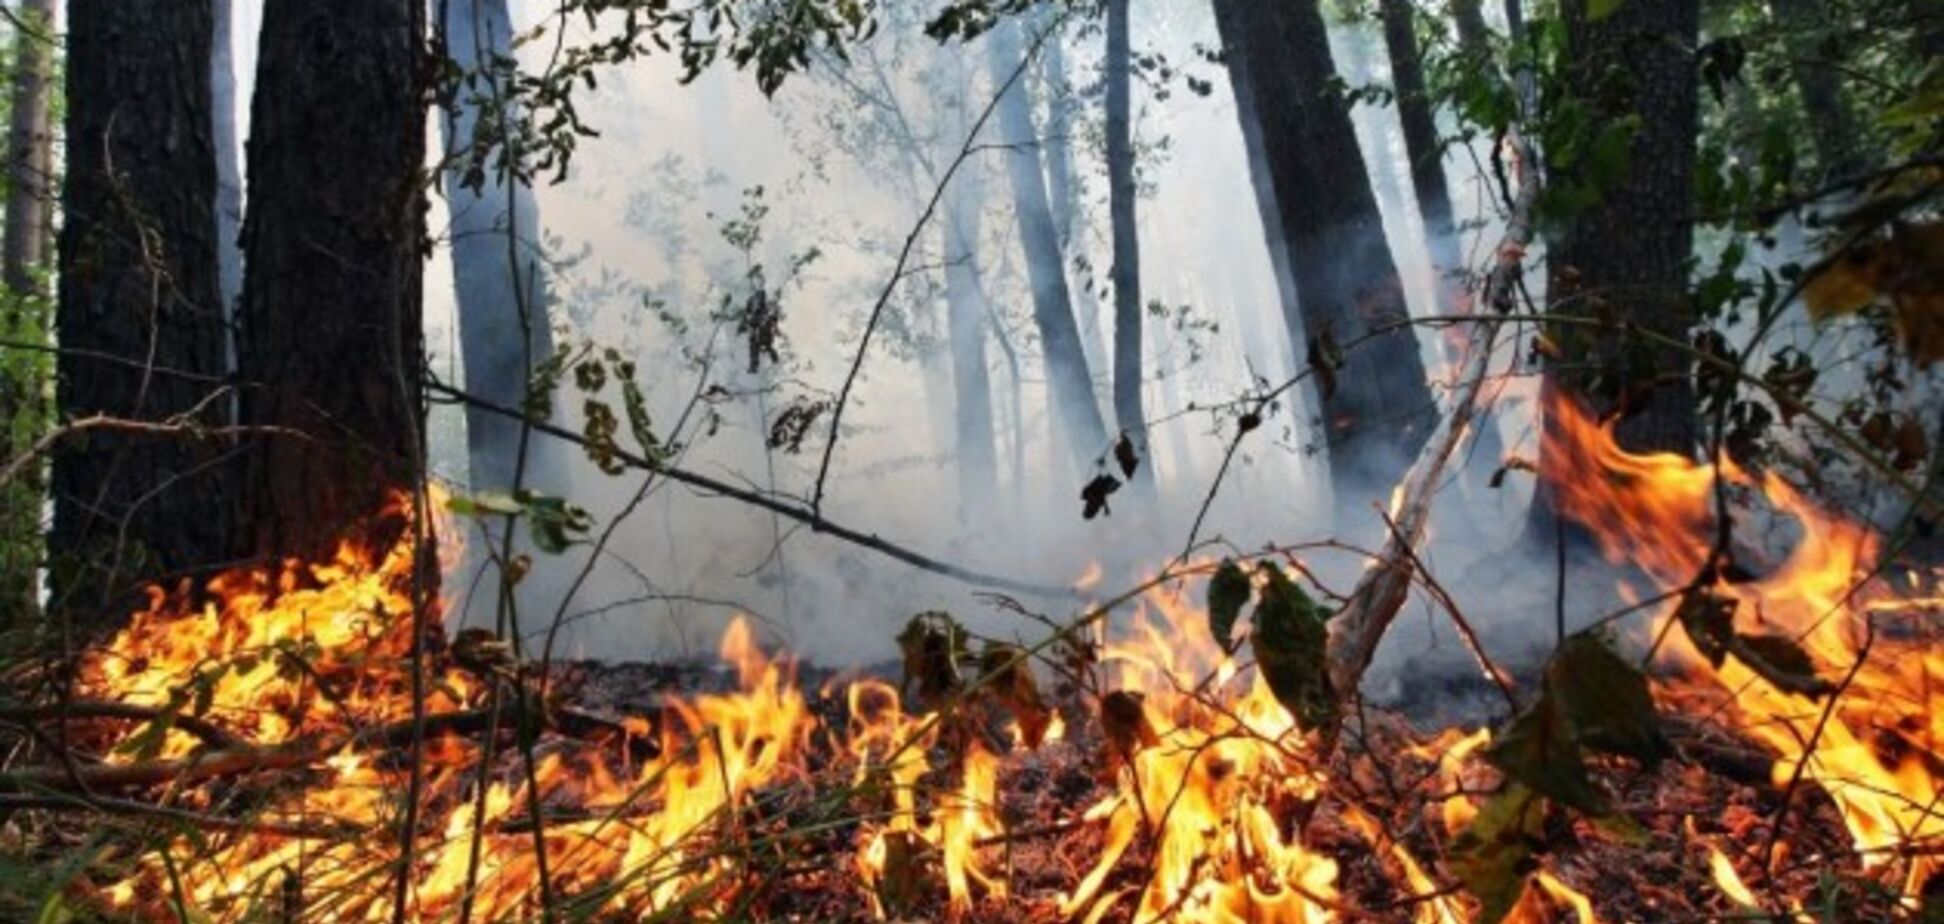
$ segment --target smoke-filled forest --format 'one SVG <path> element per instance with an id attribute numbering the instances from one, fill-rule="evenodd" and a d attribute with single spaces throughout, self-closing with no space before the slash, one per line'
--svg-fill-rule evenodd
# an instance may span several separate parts
<path id="1" fill-rule="evenodd" d="M 234 924 L 938 921 L 1133 924 L 1944 921 L 1944 358 L 1944 3 L 1906 0 L 12 0 L 0 22 L 0 921 Z"/>

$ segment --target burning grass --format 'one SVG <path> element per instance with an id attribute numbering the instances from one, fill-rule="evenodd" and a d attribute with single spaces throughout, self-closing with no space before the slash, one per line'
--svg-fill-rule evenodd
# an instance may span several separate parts
<path id="1" fill-rule="evenodd" d="M 1560 485 L 1563 508 L 1648 581 L 1628 591 L 1656 602 L 1642 643 L 1656 649 L 1655 710 L 1631 665 L 1590 635 L 1564 647 L 1505 728 L 1422 733 L 1393 717 L 1318 697 L 1308 599 L 1269 555 L 1250 572 L 1204 563 L 1149 588 L 1116 630 L 1082 619 L 1035 648 L 973 640 L 942 613 L 919 616 L 904 635 L 904 683 L 870 676 L 812 685 L 736 623 L 721 644 L 736 681 L 722 690 L 662 689 L 615 716 L 586 711 L 623 672 L 544 672 L 480 633 L 438 633 L 435 603 L 415 634 L 412 531 L 405 506 L 383 513 L 398 541 L 375 548 L 347 541 L 333 561 L 221 577 L 199 594 L 160 592 L 117 638 L 88 654 L 66 704 L 10 709 L 10 722 L 44 729 L 3 782 L 14 808 L 84 808 L 118 824 L 104 837 L 29 811 L 11 819 L 16 855 L 41 860 L 80 855 L 57 900 L 72 914 L 142 920 L 368 922 L 677 919 L 1299 922 L 1628 921 L 1725 919 L 1876 920 L 1920 913 L 1935 870 L 1937 726 L 1931 710 L 1930 584 L 1875 574 L 1879 552 L 1869 532 L 1822 512 L 1779 480 L 1726 469 L 1722 476 L 1792 516 L 1803 535 L 1772 563 L 1726 561 L 1713 471 L 1678 459 L 1625 456 L 1596 424 L 1560 407 L 1582 477 Z M 414 655 L 423 658 L 422 713 L 414 710 Z M 1319 746 L 1340 720 L 1341 747 Z"/>

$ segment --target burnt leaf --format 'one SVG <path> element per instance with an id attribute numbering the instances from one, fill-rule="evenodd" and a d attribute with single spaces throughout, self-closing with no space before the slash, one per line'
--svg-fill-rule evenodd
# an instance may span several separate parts
<path id="1" fill-rule="evenodd" d="M 1101 699 L 1100 714 L 1103 736 L 1108 749 L 1109 765 L 1128 760 L 1142 748 L 1156 746 L 1160 739 L 1147 720 L 1144 708 L 1144 696 L 1138 692 L 1118 690 L 1107 694 Z"/>
<path id="2" fill-rule="evenodd" d="M 1266 580 L 1254 613 L 1254 631 L 1250 637 L 1257 665 L 1273 694 L 1305 730 L 1314 730 L 1334 720 L 1336 713 L 1336 701 L 1326 664 L 1329 610 L 1314 601 L 1275 564 L 1266 564 L 1260 569 Z"/>
<path id="3" fill-rule="evenodd" d="M 1813 658 L 1793 639 L 1782 635 L 1741 633 L 1734 637 L 1730 650 L 1735 658 L 1780 690 L 1818 699 L 1834 690 L 1830 682 L 1818 676 Z"/>
<path id="4" fill-rule="evenodd" d="M 1464 886 L 1480 903 L 1479 924 L 1494 924 L 1504 919 L 1522 896 L 1528 875 L 1537 867 L 1536 855 L 1543 845 L 1540 838 L 1544 817 L 1544 803 L 1533 791 L 1515 782 L 1483 802 L 1473 820 L 1455 837 L 1451 845 L 1450 868 Z"/>
<path id="5" fill-rule="evenodd" d="M 1697 588 L 1688 591 L 1683 597 L 1676 611 L 1676 617 L 1696 649 L 1717 669 L 1721 666 L 1734 636 L 1733 619 L 1736 607 L 1735 601 L 1705 589 Z"/>
<path id="6" fill-rule="evenodd" d="M 1024 740 L 1028 747 L 1038 748 L 1051 724 L 1051 712 L 1040 693 L 1025 651 L 1017 646 L 1000 642 L 988 642 L 981 655 L 980 668 L 987 688 L 1018 722 Z"/>
<path id="7" fill-rule="evenodd" d="M 1344 366 L 1344 353 L 1334 340 L 1330 327 L 1326 322 L 1309 340 L 1306 353 L 1306 362 L 1317 377 L 1318 388 L 1322 399 L 1327 401 L 1335 394 L 1337 387 L 1337 371 Z"/>
<path id="8" fill-rule="evenodd" d="M 1129 434 L 1122 432 L 1113 449 L 1114 458 L 1124 477 L 1131 478 L 1139 467 L 1140 459 L 1135 447 L 1134 443 Z"/>
<path id="9" fill-rule="evenodd" d="M 1083 489 L 1080 496 L 1083 502 L 1083 519 L 1090 520 L 1104 512 L 1111 515 L 1111 510 L 1108 504 L 1108 497 L 1121 487 L 1123 482 L 1109 474 L 1100 474 L 1091 480 Z"/>
<path id="10" fill-rule="evenodd" d="M 1577 633 L 1566 640 L 1545 671 L 1545 695 L 1558 698 L 1579 743 L 1590 749 L 1632 758 L 1651 768 L 1671 754 L 1671 747 L 1660 731 L 1647 679 L 1638 669 L 1615 653 L 1600 636 L 1590 633 Z"/>
<path id="11" fill-rule="evenodd" d="M 830 402 L 822 399 L 811 401 L 799 397 L 780 412 L 770 427 L 766 445 L 773 449 L 780 449 L 790 454 L 799 454 L 813 425 L 830 407 Z"/>
<path id="12" fill-rule="evenodd" d="M 1603 814 L 1607 807 L 1606 797 L 1594 785 L 1588 776 L 1581 749 L 1568 713 L 1548 690 L 1499 733 L 1483 754 L 1486 760 L 1510 778 L 1540 794 L 1591 814 Z"/>
<path id="13" fill-rule="evenodd" d="M 960 684 L 959 663 L 968 657 L 966 630 L 948 614 L 940 611 L 928 611 L 913 615 L 897 638 L 902 655 L 904 679 L 901 689 L 909 695 L 915 686 L 918 702 L 927 706 L 938 704 L 958 690 Z"/>
<path id="14" fill-rule="evenodd" d="M 1245 434 L 1259 428 L 1263 421 L 1261 414 L 1251 410 L 1241 415 L 1237 420 L 1238 434 Z"/>
<path id="15" fill-rule="evenodd" d="M 906 919 L 921 905 L 925 896 L 925 866 L 922 855 L 909 831 L 892 830 L 884 833 L 884 859 L 880 876 L 876 884 L 876 892 L 885 914 L 896 920 Z"/>
<path id="16" fill-rule="evenodd" d="M 1225 559 L 1211 578 L 1207 590 L 1207 604 L 1211 632 L 1219 645 L 1226 651 L 1234 651 L 1233 631 L 1242 607 L 1249 602 L 1253 588 L 1247 575 L 1234 561 Z"/>

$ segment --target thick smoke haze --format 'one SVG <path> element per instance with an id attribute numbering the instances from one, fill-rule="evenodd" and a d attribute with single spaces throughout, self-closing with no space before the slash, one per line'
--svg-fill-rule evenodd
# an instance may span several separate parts
<path id="1" fill-rule="evenodd" d="M 1109 516 L 1083 521 L 1074 454 L 1104 455 L 1108 446 L 1074 447 L 1055 414 L 1004 157 L 1035 146 L 1046 164 L 1067 244 L 1066 276 L 1097 403 L 1111 433 L 1107 194 L 1098 100 L 1103 35 L 1096 24 L 1069 23 L 1054 40 L 1066 75 L 1036 65 L 1023 76 L 1041 138 L 1010 137 L 996 119 L 983 127 L 945 202 L 955 234 L 933 217 L 891 299 L 849 403 L 823 506 L 827 517 L 955 564 L 1057 586 L 1103 564 L 1106 591 L 1127 586 L 1179 554 L 1233 432 L 1235 401 L 1299 367 L 1286 330 L 1225 69 L 1208 56 L 1220 44 L 1205 4 L 1133 5 L 1142 294 L 1148 303 L 1144 397 L 1160 500 L 1150 508 L 1123 491 Z M 677 62 L 659 56 L 602 71 L 598 89 L 577 89 L 577 110 L 599 135 L 581 139 L 564 180 L 536 188 L 557 343 L 612 348 L 634 362 L 659 435 L 679 442 L 682 467 L 789 500 L 812 495 L 829 416 L 817 417 L 799 451 L 766 445 L 771 426 L 790 405 L 834 399 L 902 242 L 996 89 L 986 42 L 941 47 L 919 34 L 920 11 L 902 11 L 847 64 L 822 58 L 766 99 L 752 76 L 721 65 L 682 86 Z M 772 639 L 822 663 L 847 664 L 890 657 L 898 628 L 915 611 L 944 608 L 985 633 L 1034 635 L 1037 628 L 964 585 L 905 565 L 737 502 L 658 483 L 635 505 L 643 474 L 606 475 L 574 451 L 557 490 L 595 515 L 595 535 L 632 508 L 568 603 L 560 603 L 591 547 L 541 559 L 521 594 L 522 629 L 540 631 L 559 610 L 570 620 L 561 654 L 600 660 L 704 655 L 733 614 L 754 616 Z M 1332 497 L 1308 388 L 1292 390 L 1243 448 L 1199 534 L 1239 550 L 1339 537 L 1376 545 L 1381 497 Z M 1551 591 L 1549 565 L 1510 560 L 1531 487 L 1517 476 L 1499 491 L 1455 481 L 1445 493 L 1428 558 L 1463 601 L 1503 592 L 1507 576 L 1529 575 L 1535 602 Z M 1395 110 L 1359 101 L 1353 120 L 1413 314 L 1442 314 Z M 958 269 L 990 321 L 985 350 L 995 466 L 983 488 L 960 479 L 948 315 L 948 272 Z M 1498 237 L 1479 144 L 1447 151 L 1446 167 L 1465 260 L 1480 266 Z M 426 273 L 426 337 L 436 375 L 463 383 L 450 247 L 438 246 Z M 1372 685 L 1394 686 L 1396 666 L 1461 655 L 1446 626 L 1411 609 L 1385 645 Z M 1333 28 L 1335 63 L 1351 88 L 1389 81 L 1382 36 L 1371 23 Z M 781 314 L 779 353 L 750 371 L 748 333 L 717 317 L 745 305 L 758 286 Z M 525 68 L 544 69 L 555 40 L 586 40 L 584 22 L 556 23 L 540 5 L 512 3 L 516 31 L 546 29 L 517 52 Z M 1508 377 L 1493 422 L 1508 453 L 1532 454 L 1532 382 Z M 437 476 L 463 488 L 468 478 L 464 414 L 437 406 L 431 434 Z M 234 9 L 238 100 L 248 101 L 261 0 L 239 0 Z M 472 622 L 493 620 L 490 586 L 475 561 L 447 580 Z M 1346 590 L 1362 565 L 1354 555 L 1318 553 L 1318 572 Z M 1419 340 L 1441 398 L 1448 358 L 1434 329 Z M 578 428 L 582 397 L 569 383 L 560 393 L 558 422 Z M 1065 93 L 1075 119 L 1066 138 L 1045 136 Z M 1545 643 L 1551 634 L 1488 624 L 1488 636 Z M 1074 601 L 1019 598 L 1023 605 L 1061 618 Z M 434 235 L 450 227 L 444 200 L 434 198 Z M 1071 158 L 1071 191 L 1061 189 L 1059 157 Z M 1494 369 L 1510 370 L 1518 344 L 1510 343 Z M 1543 298 L 1543 273 L 1528 276 L 1534 299 Z"/>

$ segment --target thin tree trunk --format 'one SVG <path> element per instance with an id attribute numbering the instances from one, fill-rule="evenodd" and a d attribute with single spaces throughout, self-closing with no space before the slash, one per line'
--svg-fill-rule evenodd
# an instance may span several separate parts
<path id="1" fill-rule="evenodd" d="M 1092 378 L 1078 332 L 1052 212 L 1048 200 L 1025 83 L 1017 83 L 1001 98 L 996 115 L 1004 143 L 1012 146 L 1003 155 L 1007 165 L 1034 304 L 1034 318 L 1040 334 L 1050 394 L 1057 413 L 1055 423 L 1070 450 L 1075 473 L 1084 471 L 1108 445 L 1107 429 L 1092 390 Z M 1023 52 L 1017 19 L 997 27 L 988 38 L 994 80 L 1003 82 L 1019 64 Z"/>
<path id="2" fill-rule="evenodd" d="M 425 108 L 418 78 L 422 61 L 423 10 L 400 0 L 268 0 L 265 9 L 249 151 L 249 209 L 243 230 L 247 257 L 239 345 L 244 423 L 295 430 L 305 437 L 274 435 L 253 438 L 242 484 L 242 547 L 257 554 L 313 556 L 329 549 L 340 530 L 364 521 L 397 491 L 417 489 L 422 476 L 423 449 L 420 411 L 422 242 L 424 219 Z"/>
<path id="3" fill-rule="evenodd" d="M 1842 95 L 1834 46 L 1829 41 L 1831 24 L 1824 0 L 1770 0 L 1770 8 L 1777 27 L 1785 32 L 1791 68 L 1821 168 L 1828 176 L 1849 176 L 1868 165 L 1858 145 L 1856 124 Z"/>
<path id="4" fill-rule="evenodd" d="M 1696 156 L 1697 91 L 1693 51 L 1699 28 L 1698 6 L 1690 0 L 1630 0 L 1598 21 L 1586 16 L 1586 0 L 1569 0 L 1563 7 L 1567 26 L 1569 91 L 1594 105 L 1594 125 L 1637 117 L 1625 174 L 1595 205 L 1580 212 L 1549 252 L 1548 310 L 1584 317 L 1603 317 L 1685 342 L 1696 321 L 1685 268 L 1692 249 L 1693 173 Z M 1551 332 L 1570 365 L 1593 370 L 1592 374 L 1549 371 L 1542 389 L 1549 394 L 1562 388 L 1602 414 L 1625 405 L 1614 434 L 1627 451 L 1692 454 L 1699 439 L 1696 396 L 1687 359 L 1674 350 L 1640 346 L 1636 339 L 1580 326 Z M 1550 498 L 1543 488 L 1535 500 L 1532 530 L 1549 536 L 1555 527 Z M 1557 464 L 1556 433 L 1543 427 L 1539 465 Z M 1611 92 L 1615 72 L 1628 75 L 1623 95 Z"/>
<path id="5" fill-rule="evenodd" d="M 1490 60 L 1489 30 L 1483 17 L 1480 0 L 1451 0 L 1450 11 L 1456 27 L 1461 51 L 1475 61 L 1481 62 Z"/>
<path id="6" fill-rule="evenodd" d="M 4 302 L 0 302 L 0 335 L 15 341 L 44 342 L 46 334 L 44 274 L 49 250 L 48 210 L 52 131 L 49 104 L 55 0 L 25 0 L 16 15 L 40 35 L 17 29 L 7 156 L 8 186 L 4 239 L 0 244 L 0 278 L 5 284 Z M 0 629 L 23 625 L 39 611 L 37 577 L 41 552 L 41 497 L 45 482 L 37 465 L 26 477 L 1 489 L 0 500 Z M 44 380 L 40 357 L 22 353 L 0 364 L 0 469 L 38 438 Z"/>
<path id="7" fill-rule="evenodd" d="M 987 309 L 980 294 L 978 252 L 982 184 L 979 169 L 963 170 L 947 194 L 943 228 L 947 314 L 955 399 L 954 414 L 961 515 L 968 523 L 977 523 L 979 511 L 987 509 L 996 498 L 996 465 L 992 397 L 986 353 Z"/>
<path id="8" fill-rule="evenodd" d="M 1047 126 L 1040 145 L 1044 153 L 1048 189 L 1060 251 L 1064 258 L 1063 271 L 1071 273 L 1080 244 L 1079 234 L 1084 216 L 1082 206 L 1083 191 L 1073 157 L 1073 140 L 1079 108 L 1066 63 L 1064 44 L 1058 35 L 1044 42 L 1040 67 L 1047 108 Z M 1069 290 L 1072 294 L 1082 346 L 1091 368 L 1107 366 L 1109 359 L 1104 339 L 1098 302 L 1088 284 L 1075 285 L 1069 274 Z M 1051 27 L 1055 22 L 1050 14 L 1042 19 L 1041 28 Z"/>
<path id="9" fill-rule="evenodd" d="M 507 0 L 453 0 L 447 6 L 447 53 L 462 72 L 482 75 L 472 88 L 463 87 L 443 121 L 448 157 L 446 192 L 451 215 L 452 253 L 460 341 L 467 390 L 501 406 L 524 406 L 531 369 L 553 352 L 549 292 L 542 258 L 537 204 L 531 186 L 495 166 L 501 152 L 486 150 L 507 141 L 503 125 L 480 125 L 482 115 L 499 110 L 495 96 L 503 96 L 503 83 L 492 63 L 510 56 L 511 26 Z M 512 486 L 522 448 L 519 423 L 469 407 L 466 420 L 471 489 L 504 491 Z M 526 446 L 528 461 L 523 480 L 529 486 L 558 477 L 543 461 L 541 445 Z M 498 116 L 508 121 L 518 114 Z"/>
<path id="10" fill-rule="evenodd" d="M 1333 89 L 1335 74 L 1322 15 L 1314 0 L 1280 3 L 1263 0 L 1216 0 L 1217 21 L 1231 65 L 1240 57 L 1272 182 L 1293 278 L 1301 300 L 1301 324 L 1292 324 L 1290 335 L 1297 345 L 1327 339 L 1346 348 L 1332 388 L 1324 387 L 1321 404 L 1335 485 L 1340 501 L 1384 495 L 1408 467 L 1437 417 L 1403 292 L 1351 122 L 1347 101 Z"/>
<path id="11" fill-rule="evenodd" d="M 226 324 L 233 324 L 237 301 L 241 295 L 243 268 L 240 235 L 243 207 L 243 191 L 236 119 L 238 109 L 233 42 L 232 0 L 212 0 L 214 27 L 211 56 L 212 128 L 216 159 L 217 179 L 216 220 L 220 292 Z M 229 362 L 234 365 L 233 344 L 227 336 Z"/>
<path id="12" fill-rule="evenodd" d="M 1443 162 L 1443 151 L 1424 78 L 1415 31 L 1415 7 L 1412 0 L 1380 0 L 1380 12 L 1391 68 L 1392 82 L 1409 164 L 1411 180 L 1435 276 L 1439 313 L 1450 313 L 1464 292 L 1457 274 L 1460 268 L 1459 250 Z"/>
<path id="13" fill-rule="evenodd" d="M 1151 493 L 1156 479 L 1142 399 L 1143 373 L 1142 337 L 1144 308 L 1142 303 L 1131 112 L 1131 63 L 1129 0 L 1108 0 L 1106 13 L 1105 104 L 1106 152 L 1109 180 L 1113 259 L 1111 271 L 1115 307 L 1113 379 L 1113 404 L 1119 429 L 1132 443 L 1141 462 L 1131 481 Z"/>
<path id="14" fill-rule="evenodd" d="M 210 0 L 75 0 L 68 22 L 66 172 L 60 252 L 58 393 L 61 414 L 68 420 L 99 413 L 154 422 L 193 411 L 204 424 L 223 424 L 225 406 L 218 393 L 224 370 L 223 331 L 215 236 L 215 156 L 211 134 L 210 47 L 214 28 Z M 209 443 L 105 433 L 64 445 L 53 459 L 54 526 L 49 541 L 56 604 L 86 622 L 124 604 L 129 582 L 173 575 L 224 559 L 228 544 L 219 454 Z"/>

